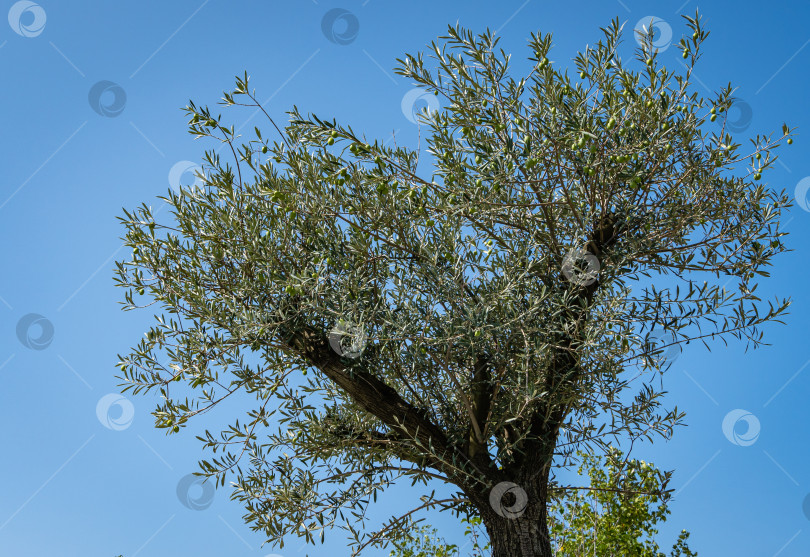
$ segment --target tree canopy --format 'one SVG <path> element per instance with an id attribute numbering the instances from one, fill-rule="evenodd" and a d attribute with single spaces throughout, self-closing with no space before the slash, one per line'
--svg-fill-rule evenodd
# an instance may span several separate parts
<path id="1" fill-rule="evenodd" d="M 619 55 L 622 27 L 618 19 L 602 30 L 603 38 L 574 57 L 575 73 L 551 60 L 552 34 L 531 34 L 528 73 L 513 78 L 509 59 L 490 30 L 476 34 L 457 25 L 430 46 L 431 67 L 421 53 L 400 58 L 396 72 L 439 96 L 444 108 L 422 116 L 429 160 L 418 150 L 366 138 L 350 126 L 292 109 L 282 130 L 258 101 L 246 73 L 223 98 L 222 105 L 263 111 L 277 136 L 273 141 L 257 128 L 246 138 L 207 107 L 188 103 L 189 132 L 224 149 L 205 151 L 201 185 L 167 193 L 172 219 L 161 223 L 146 203 L 120 217 L 133 258 L 117 262 L 117 283 L 126 289 L 124 309 L 159 306 L 154 326 L 120 362 L 124 392 L 157 392 L 156 426 L 174 434 L 225 399 L 245 400 L 244 414 L 199 438 L 214 455 L 201 462 L 201 471 L 223 485 L 232 477 L 234 498 L 246 507 L 245 521 L 275 544 L 294 534 L 314 542 L 330 528 L 346 529 L 354 553 L 389 542 L 419 511 L 438 509 L 481 518 L 496 557 L 549 556 L 548 503 L 561 489 L 554 471 L 577 465 L 577 451 L 609 454 L 611 442 L 669 437 L 684 417 L 675 405 L 666 408 L 657 376 L 669 367 L 665 353 L 689 343 L 738 338 L 755 347 L 763 342 L 761 324 L 782 318 L 789 300 L 762 301 L 755 292 L 773 257 L 786 250 L 779 221 L 791 198 L 761 181 L 778 158 L 774 151 L 792 132 L 754 136 L 746 148 L 726 130 L 726 116 L 734 101 L 731 84 L 706 99 L 691 89 L 691 79 L 707 33 L 697 15 L 683 18 L 689 30 L 678 44 L 686 65 L 674 71 L 662 65 L 649 28 L 631 59 Z M 423 491 L 412 511 L 369 528 L 369 511 L 386 487 L 403 478 Z M 440 486 L 451 486 L 451 495 L 435 495 Z"/>

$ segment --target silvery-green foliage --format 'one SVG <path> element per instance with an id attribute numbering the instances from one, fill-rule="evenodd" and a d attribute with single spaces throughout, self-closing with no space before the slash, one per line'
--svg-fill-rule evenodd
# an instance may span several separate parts
<path id="1" fill-rule="evenodd" d="M 672 361 L 659 357 L 674 347 L 736 337 L 755 345 L 762 342 L 760 324 L 780 319 L 789 302 L 760 300 L 755 289 L 774 256 L 785 250 L 778 221 L 790 198 L 758 181 L 777 161 L 773 151 L 788 134 L 753 137 L 746 149 L 720 126 L 733 100 L 731 85 L 707 99 L 692 91 L 690 78 L 706 33 L 697 17 L 685 19 L 691 33 L 680 42 L 688 63 L 683 71 L 663 68 L 647 36 L 631 61 L 616 53 L 622 33 L 618 20 L 603 30 L 604 38 L 575 57 L 579 80 L 550 58 L 551 35 L 533 34 L 529 43 L 530 71 L 520 78 L 509 75 L 509 60 L 490 31 L 477 35 L 456 26 L 430 48 L 432 67 L 421 54 L 400 59 L 397 72 L 441 97 L 443 109 L 422 117 L 427 154 L 366 138 L 349 126 L 293 110 L 283 130 L 265 113 L 278 139 L 271 140 L 258 128 L 243 138 L 220 116 L 191 102 L 187 107 L 191 135 L 217 141 L 222 153 L 205 152 L 203 186 L 169 191 L 159 220 L 146 204 L 121 216 L 133 258 L 117 263 L 117 283 L 126 289 L 125 308 L 159 307 L 153 328 L 120 362 L 125 390 L 157 392 L 156 426 L 173 433 L 226 399 L 244 401 L 246 413 L 220 432 L 206 431 L 199 439 L 215 454 L 200 464 L 204 474 L 234 481 L 233 497 L 245 504 L 247 522 L 274 543 L 291 533 L 312 540 L 334 525 L 348 530 L 356 550 L 382 543 L 407 521 L 394 518 L 374 533 L 365 531 L 366 509 L 390 483 L 402 477 L 425 487 L 420 509 L 440 508 L 464 513 L 486 503 L 486 490 L 502 479 L 533 478 L 537 470 L 571 465 L 578 450 L 601 451 L 614 439 L 668 437 L 684 415 L 676 407 L 665 408 L 657 375 Z M 263 111 L 244 74 L 221 104 Z M 440 499 L 427 482 L 451 483 L 459 493 Z M 341 355 L 329 337 L 340 326 L 338 346 L 354 348 Z"/>

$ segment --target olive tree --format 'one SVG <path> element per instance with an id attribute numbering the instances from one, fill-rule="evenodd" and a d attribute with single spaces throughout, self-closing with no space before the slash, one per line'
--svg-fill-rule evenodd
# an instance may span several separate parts
<path id="1" fill-rule="evenodd" d="M 548 503 L 557 483 L 555 470 L 575 465 L 578 449 L 597 454 L 618 438 L 624 442 L 670 436 L 684 414 L 665 404 L 656 374 L 667 370 L 669 351 L 692 341 L 739 339 L 754 347 L 763 342 L 761 325 L 782 318 L 788 300 L 762 301 L 755 290 L 775 255 L 785 251 L 779 217 L 790 202 L 786 193 L 763 185 L 762 176 L 778 160 L 773 150 L 793 133 L 785 124 L 780 135 L 758 135 L 744 148 L 723 125 L 734 99 L 731 85 L 706 98 L 691 89 L 691 78 L 707 34 L 697 14 L 684 20 L 690 31 L 678 44 L 686 62 L 677 72 L 663 67 L 649 31 L 628 61 L 618 54 L 623 28 L 617 20 L 602 30 L 604 38 L 574 57 L 575 75 L 550 60 L 552 35 L 532 34 L 526 75 L 512 78 L 509 59 L 490 30 L 477 35 L 457 25 L 430 46 L 430 64 L 421 53 L 398 60 L 397 72 L 439 96 L 444 108 L 422 115 L 430 160 L 420 162 L 421 150 L 369 139 L 349 126 L 292 109 L 282 130 L 259 103 L 244 74 L 220 102 L 239 110 L 263 111 L 277 136 L 273 141 L 259 130 L 244 138 L 207 107 L 188 103 L 189 133 L 218 142 L 204 156 L 201 185 L 167 192 L 172 217 L 159 222 L 146 203 L 120 217 L 133 258 L 117 262 L 116 282 L 126 289 L 124 308 L 160 307 L 149 333 L 120 361 L 123 391 L 157 393 L 156 426 L 175 433 L 225 400 L 244 403 L 244 414 L 199 437 L 212 458 L 201 461 L 201 472 L 223 486 L 232 477 L 232 497 L 245 505 L 247 522 L 274 544 L 293 534 L 315 543 L 328 529 L 345 528 L 354 552 L 384 545 L 419 512 L 434 509 L 482 518 L 495 557 L 549 556 Z M 368 513 L 380 492 L 401 479 L 423 491 L 411 510 L 371 527 Z"/>

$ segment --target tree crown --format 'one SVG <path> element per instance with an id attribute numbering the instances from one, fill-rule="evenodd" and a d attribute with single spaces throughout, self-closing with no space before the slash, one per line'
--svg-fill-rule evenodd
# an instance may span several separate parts
<path id="1" fill-rule="evenodd" d="M 570 466 L 580 449 L 609 451 L 610 440 L 668 437 L 684 417 L 677 407 L 666 410 L 653 380 L 685 342 L 737 337 L 758 346 L 763 323 L 781 319 L 789 300 L 762 301 L 755 292 L 773 257 L 786 250 L 778 223 L 790 197 L 761 184 L 760 177 L 778 160 L 773 151 L 791 130 L 785 125 L 779 137 L 757 135 L 746 152 L 722 124 L 733 99 L 731 85 L 707 100 L 689 88 L 706 33 L 698 16 L 684 18 L 692 34 L 680 40 L 686 69 L 674 73 L 661 65 L 649 32 L 628 64 L 618 54 L 622 28 L 617 20 L 603 30 L 603 39 L 574 58 L 579 80 L 549 60 L 552 35 L 533 34 L 529 43 L 533 69 L 518 80 L 509 75 L 509 60 L 491 31 L 476 35 L 456 25 L 430 47 L 436 68 L 426 68 L 422 53 L 399 60 L 398 72 L 442 98 L 445 108 L 422 116 L 434 172 L 422 175 L 419 151 L 366 139 L 349 127 L 292 109 L 289 124 L 281 130 L 257 100 L 244 74 L 221 103 L 264 111 L 280 139 L 244 138 L 206 107 L 186 106 L 191 135 L 218 140 L 228 157 L 207 150 L 201 186 L 173 191 L 161 199 L 171 207 L 174 223 L 160 224 L 147 204 L 121 216 L 133 257 L 117 263 L 117 283 L 126 289 L 125 309 L 145 306 L 134 296 L 147 294 L 164 310 L 146 336 L 120 363 L 125 390 L 160 392 L 155 426 L 175 432 L 239 391 L 255 400 L 244 419 L 199 439 L 218 455 L 200 465 L 223 486 L 228 473 L 235 475 L 234 497 L 247 506 L 246 520 L 276 543 L 292 532 L 310 539 L 332 525 L 347 528 L 356 549 L 385 542 L 417 510 L 436 508 L 472 515 L 488 512 L 492 486 L 508 480 L 528 489 L 532 502 L 556 488 L 552 466 Z M 402 477 L 427 487 L 420 506 L 369 534 L 354 522 L 383 488 Z M 426 486 L 435 479 L 458 487 L 458 493 L 441 499 Z"/>

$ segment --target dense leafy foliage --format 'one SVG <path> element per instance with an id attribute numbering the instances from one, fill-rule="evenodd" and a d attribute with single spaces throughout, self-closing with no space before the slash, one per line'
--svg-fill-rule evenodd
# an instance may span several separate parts
<path id="1" fill-rule="evenodd" d="M 421 54 L 400 59 L 397 71 L 442 98 L 444 109 L 423 116 L 433 171 L 426 176 L 418 151 L 367 139 L 348 126 L 292 110 L 283 130 L 264 112 L 280 138 L 272 142 L 256 127 L 254 137 L 243 138 L 217 114 L 189 102 L 190 134 L 216 140 L 227 156 L 207 150 L 200 185 L 167 193 L 173 222 L 159 222 L 146 204 L 121 216 L 133 258 L 117 263 L 117 283 L 126 289 L 125 309 L 154 305 L 162 309 L 147 336 L 120 361 L 125 391 L 159 393 L 155 425 L 173 434 L 226 399 L 244 401 L 246 414 L 231 425 L 199 437 L 214 456 L 200 464 L 205 475 L 234 480 L 233 497 L 246 505 L 245 520 L 276 544 L 292 533 L 313 541 L 333 526 L 347 529 L 355 551 L 387 543 L 418 510 L 436 508 L 482 519 L 497 557 L 520 550 L 526 555 L 548 555 L 547 504 L 556 487 L 555 468 L 576 465 L 578 451 L 609 453 L 611 441 L 668 437 L 684 417 L 677 407 L 665 408 L 656 376 L 668 367 L 667 353 L 691 342 L 740 338 L 755 346 L 762 342 L 761 324 L 780 319 L 789 301 L 763 302 L 755 291 L 772 258 L 785 250 L 778 222 L 789 196 L 762 184 L 761 178 L 776 162 L 774 150 L 791 132 L 785 125 L 781 137 L 755 136 L 747 150 L 727 132 L 724 121 L 733 100 L 731 85 L 707 100 L 691 90 L 690 78 L 707 34 L 697 16 L 684 18 L 690 32 L 679 43 L 687 63 L 682 73 L 661 66 L 649 32 L 632 60 L 623 61 L 618 52 L 622 30 L 617 20 L 603 30 L 604 38 L 574 58 L 579 80 L 550 60 L 552 35 L 531 35 L 529 74 L 511 78 L 508 58 L 490 31 L 477 35 L 455 26 L 431 48 L 436 68 L 427 68 Z M 411 512 L 369 529 L 367 510 L 384 488 L 401 478 L 423 487 L 424 497 Z M 523 515 L 507 518 L 489 501 L 494 485 L 512 481 L 528 494 Z M 223 98 L 224 105 L 264 111 L 244 75 Z M 432 488 L 445 483 L 458 491 L 438 498 Z"/>
<path id="2" fill-rule="evenodd" d="M 565 497 L 557 499 L 552 506 L 551 532 L 557 555 L 568 557 L 599 557 L 605 555 L 621 555 L 631 557 L 666 557 L 655 540 L 658 523 L 665 521 L 670 512 L 668 504 L 672 493 L 666 489 L 672 473 L 662 471 L 643 461 L 628 459 L 618 450 L 613 450 L 601 459 L 591 455 L 584 455 L 578 473 L 589 475 L 589 488 L 567 493 Z M 697 553 L 691 551 L 686 542 L 690 534 L 683 530 L 671 551 L 671 557 L 696 557 Z"/>

